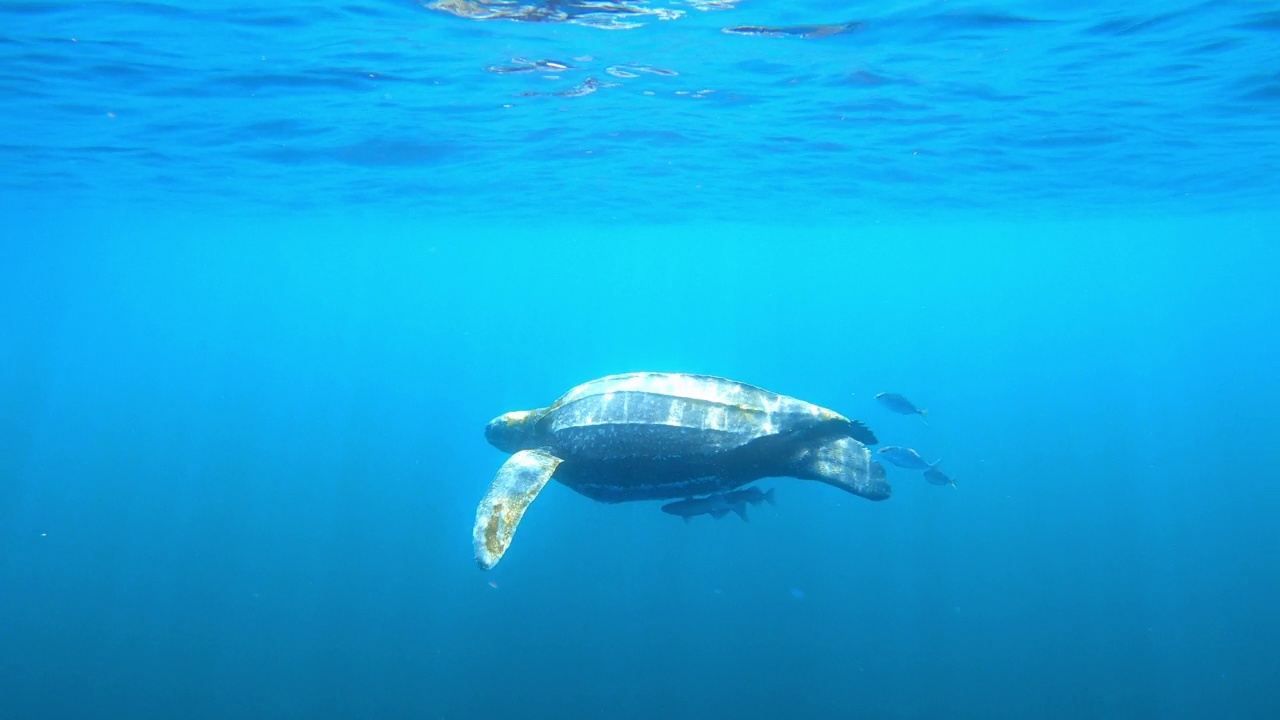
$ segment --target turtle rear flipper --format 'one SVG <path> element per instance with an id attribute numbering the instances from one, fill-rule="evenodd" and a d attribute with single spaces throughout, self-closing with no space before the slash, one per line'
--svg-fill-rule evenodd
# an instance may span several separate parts
<path id="1" fill-rule="evenodd" d="M 516 529 L 528 507 L 549 480 L 562 459 L 542 450 L 524 450 L 514 454 L 502 465 L 478 507 L 473 532 L 475 558 L 482 569 L 490 569 L 499 561 L 509 546 Z"/>
<path id="2" fill-rule="evenodd" d="M 883 466 L 873 460 L 870 453 L 864 445 L 849 437 L 841 437 L 798 451 L 793 460 L 792 474 L 796 477 L 821 481 L 856 495 L 873 500 L 887 499 L 891 493 L 891 487 L 887 481 Z"/>

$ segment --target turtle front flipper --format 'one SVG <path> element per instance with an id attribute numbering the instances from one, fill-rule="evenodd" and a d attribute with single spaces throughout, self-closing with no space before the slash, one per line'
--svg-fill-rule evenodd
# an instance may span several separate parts
<path id="1" fill-rule="evenodd" d="M 478 507 L 473 532 L 475 558 L 482 569 L 490 569 L 499 561 L 509 546 L 517 527 L 530 504 L 546 484 L 562 460 L 543 450 L 523 450 L 514 454 L 502 465 Z"/>
<path id="2" fill-rule="evenodd" d="M 872 458 L 870 451 L 861 443 L 849 437 L 841 437 L 798 451 L 793 459 L 792 474 L 796 477 L 821 481 L 862 497 L 873 500 L 887 499 L 891 493 L 891 485 L 887 482 L 884 467 Z"/>

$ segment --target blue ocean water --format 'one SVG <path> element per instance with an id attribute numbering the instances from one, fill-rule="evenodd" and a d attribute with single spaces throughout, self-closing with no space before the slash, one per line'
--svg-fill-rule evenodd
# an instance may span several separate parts
<path id="1" fill-rule="evenodd" d="M 5 2 L 0 11 L 0 532 L 0 718 L 884 718 L 1275 717 L 1280 711 L 1280 545 L 1277 478 L 1280 227 L 1280 9 L 1270 3 L 843 3 L 829 2 L 486 3 L 393 1 L 339 4 Z M 799 397 L 868 423 L 884 444 L 911 445 L 957 480 L 953 489 L 891 467 L 892 498 L 874 503 L 816 482 L 770 478 L 778 503 L 749 508 L 750 520 L 670 517 L 654 502 L 597 504 L 552 481 L 536 500 L 499 566 L 479 571 L 470 546 L 476 506 L 506 456 L 484 442 L 483 426 L 501 412 L 544 406 L 578 382 L 635 369 L 713 373 Z M 928 420 L 889 413 L 873 397 L 899 391 L 930 410 Z"/>

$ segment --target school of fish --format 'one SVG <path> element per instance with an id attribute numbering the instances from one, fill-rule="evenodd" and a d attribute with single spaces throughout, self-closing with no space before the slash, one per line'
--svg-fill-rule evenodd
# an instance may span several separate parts
<path id="1" fill-rule="evenodd" d="M 938 468 L 941 459 L 929 463 L 915 449 L 899 446 L 884 446 L 877 451 L 881 457 L 896 467 L 911 470 L 921 470 L 926 481 L 934 485 L 956 487 L 955 481 Z M 883 406 L 894 413 L 906 415 L 919 415 L 927 426 L 927 410 L 918 407 L 902 394 L 883 392 L 874 396 Z"/>

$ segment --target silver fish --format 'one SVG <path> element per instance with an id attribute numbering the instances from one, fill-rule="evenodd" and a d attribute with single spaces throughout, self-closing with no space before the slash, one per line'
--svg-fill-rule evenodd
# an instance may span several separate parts
<path id="1" fill-rule="evenodd" d="M 926 462 L 914 449 L 898 446 L 886 446 L 879 449 L 878 453 L 894 465 L 901 468 L 916 470 L 929 470 L 938 464 L 940 460 L 932 463 Z"/>
<path id="2" fill-rule="evenodd" d="M 928 424 L 927 417 L 927 410 L 918 408 L 909 400 L 905 396 L 895 393 L 885 393 L 881 392 L 874 397 L 888 409 L 895 413 L 908 415 L 917 414 Z"/>

